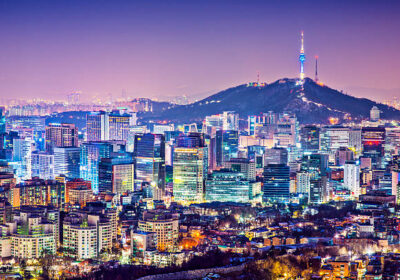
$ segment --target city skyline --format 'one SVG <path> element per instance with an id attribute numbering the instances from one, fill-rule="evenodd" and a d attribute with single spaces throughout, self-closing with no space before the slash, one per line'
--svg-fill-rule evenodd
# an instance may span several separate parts
<path id="1" fill-rule="evenodd" d="M 342 1 L 338 3 L 307 1 L 268 2 L 256 1 L 187 2 L 176 1 L 144 3 L 121 1 L 106 2 L 90 1 L 34 1 L 0 1 L 0 24 L 4 27 L 0 32 L 3 41 L 0 56 L 0 98 L 29 98 L 64 99 L 70 92 L 81 91 L 81 100 L 89 100 L 95 96 L 106 99 L 112 94 L 113 98 L 124 97 L 156 97 L 164 100 L 174 96 L 187 95 L 193 99 L 207 96 L 226 88 L 256 80 L 259 72 L 262 81 L 271 82 L 284 77 L 294 78 L 298 76 L 299 33 L 304 30 L 306 56 L 305 75 L 314 78 L 314 56 L 319 55 L 319 79 L 329 86 L 355 96 L 369 98 L 380 101 L 395 97 L 400 91 L 400 83 L 396 78 L 400 73 L 396 63 L 400 57 L 397 51 L 400 41 L 396 35 L 400 20 L 396 17 L 400 4 L 395 1 Z"/>

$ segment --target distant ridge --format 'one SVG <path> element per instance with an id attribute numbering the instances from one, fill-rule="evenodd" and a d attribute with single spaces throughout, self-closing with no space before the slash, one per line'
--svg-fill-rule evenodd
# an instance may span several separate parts
<path id="1" fill-rule="evenodd" d="M 362 98 L 358 98 L 348 95 L 326 86 L 315 83 L 312 79 L 306 78 L 303 85 L 297 85 L 297 79 L 284 78 L 261 87 L 257 87 L 242 85 L 227 89 L 192 104 L 178 106 L 151 114 L 146 114 L 142 116 L 144 121 L 157 121 L 164 120 L 179 123 L 197 121 L 202 121 L 205 116 L 216 114 L 226 111 L 236 111 L 243 117 L 254 114 L 271 111 L 276 112 L 291 112 L 295 113 L 301 123 L 328 123 L 330 117 L 334 117 L 342 119 L 346 116 L 359 120 L 369 118 L 369 112 L 372 107 L 376 106 L 381 110 L 383 119 L 389 119 L 400 120 L 400 111 L 386 105 L 378 103 L 368 99 Z"/>

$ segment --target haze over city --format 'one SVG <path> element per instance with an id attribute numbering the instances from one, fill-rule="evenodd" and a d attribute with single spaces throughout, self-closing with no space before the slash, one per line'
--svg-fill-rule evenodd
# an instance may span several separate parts
<path id="1" fill-rule="evenodd" d="M 269 83 L 284 77 L 294 78 L 298 76 L 299 33 L 304 30 L 306 59 L 305 68 L 306 76 L 314 77 L 314 56 L 319 55 L 319 74 L 322 81 L 331 87 L 355 96 L 381 101 L 400 95 L 400 70 L 399 64 L 400 33 L 400 1 L 179 1 L 21 1 L 1 0 L 0 5 L 0 98 L 30 98 L 63 99 L 71 92 L 81 91 L 81 100 L 88 101 L 93 97 L 109 98 L 110 94 L 114 97 L 156 97 L 164 101 L 173 96 L 187 95 L 193 99 L 204 97 L 223 89 L 256 80 L 259 71 L 261 80 Z"/>

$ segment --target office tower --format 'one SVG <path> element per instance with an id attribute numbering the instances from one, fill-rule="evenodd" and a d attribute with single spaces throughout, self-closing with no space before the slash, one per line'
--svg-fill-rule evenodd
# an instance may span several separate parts
<path id="1" fill-rule="evenodd" d="M 138 230 L 145 232 L 155 232 L 157 235 L 157 249 L 160 251 L 172 251 L 176 249 L 178 244 L 179 224 L 179 214 L 175 214 L 167 211 L 159 210 L 151 210 L 149 211 L 145 211 L 138 224 Z"/>
<path id="2" fill-rule="evenodd" d="M 112 246 L 112 224 L 110 219 L 104 215 L 93 213 L 95 214 L 89 213 L 90 214 L 73 212 L 66 217 L 63 222 L 63 246 L 67 256 L 80 260 L 96 258 L 102 250 L 109 250 Z"/>
<path id="3" fill-rule="evenodd" d="M 208 134 L 206 135 L 211 135 L 213 131 L 223 130 L 223 120 L 221 117 L 221 115 L 213 115 L 211 116 L 206 116 L 204 121 L 203 124 L 203 133 Z"/>
<path id="4" fill-rule="evenodd" d="M 85 180 L 91 181 L 93 191 L 96 195 L 99 191 L 99 164 L 102 158 L 110 158 L 113 151 L 113 147 L 112 143 L 106 142 L 88 142 L 81 145 L 81 156 L 80 163 L 81 161 L 80 172 L 80 177 Z"/>
<path id="5" fill-rule="evenodd" d="M 370 120 L 373 121 L 379 121 L 380 119 L 380 115 L 381 111 L 375 106 L 373 106 L 370 111 Z"/>
<path id="6" fill-rule="evenodd" d="M 352 197 L 357 199 L 361 193 L 360 186 L 360 167 L 358 163 L 354 161 L 347 161 L 344 166 L 344 186 L 350 190 L 350 193 Z"/>
<path id="7" fill-rule="evenodd" d="M 109 115 L 108 113 L 103 111 L 98 111 L 100 112 L 92 112 L 88 114 L 87 113 L 86 122 L 86 140 L 89 141 L 102 141 L 109 140 Z"/>
<path id="8" fill-rule="evenodd" d="M 177 140 L 177 147 L 174 148 L 173 165 L 173 193 L 175 201 L 195 202 L 203 201 L 204 191 L 204 183 L 208 170 L 208 151 L 204 141 L 203 135 L 198 133 L 191 133 L 187 135 L 181 135 Z"/>
<path id="9" fill-rule="evenodd" d="M 78 147 L 78 130 L 74 124 L 62 124 L 50 123 L 46 128 L 45 132 L 46 146 L 46 150 L 52 152 L 55 147 Z"/>
<path id="10" fill-rule="evenodd" d="M 328 195 L 327 169 L 328 167 L 328 155 L 324 154 L 319 154 L 315 153 L 310 155 L 304 155 L 301 161 L 301 171 L 310 174 L 310 184 L 309 199 L 309 203 L 321 203 L 327 201 Z"/>
<path id="11" fill-rule="evenodd" d="M 344 165 L 346 161 L 350 161 L 354 160 L 354 155 L 353 151 L 348 148 L 344 147 L 340 147 L 336 152 L 335 157 L 335 165 L 339 166 L 343 166 Z"/>
<path id="12" fill-rule="evenodd" d="M 12 161 L 11 165 L 13 165 L 15 170 L 15 174 L 17 178 L 17 181 L 26 180 L 31 178 L 32 168 L 32 143 L 30 139 L 24 138 L 14 138 L 12 148 Z"/>
<path id="13" fill-rule="evenodd" d="M 264 164 L 265 166 L 269 164 L 282 164 L 286 165 L 288 162 L 288 153 L 287 149 L 283 148 L 281 148 L 275 147 L 277 148 L 265 149 L 264 160 Z"/>
<path id="14" fill-rule="evenodd" d="M 132 157 L 127 155 L 122 155 L 118 157 L 108 158 L 104 158 L 100 160 L 99 167 L 99 192 L 104 193 L 112 193 L 120 195 L 127 192 L 134 192 L 134 165 Z"/>
<path id="15" fill-rule="evenodd" d="M 134 150 L 135 160 L 135 181 L 136 189 L 140 189 L 146 185 L 151 187 L 152 191 L 152 197 L 157 200 L 164 198 L 165 188 L 165 139 L 164 135 L 154 134 L 135 135 L 135 146 Z"/>
<path id="16" fill-rule="evenodd" d="M 312 125 L 306 125 L 301 128 L 300 133 L 300 138 L 301 148 L 306 152 L 317 152 L 319 149 L 319 139 L 320 129 L 318 126 Z"/>
<path id="17" fill-rule="evenodd" d="M 238 152 L 238 131 L 223 131 L 221 130 L 216 132 L 216 143 L 215 141 L 216 147 L 215 149 L 216 153 L 216 165 L 220 167 L 223 166 L 224 161 L 228 161 L 232 158 L 237 158 Z"/>
<path id="18" fill-rule="evenodd" d="M 83 180 L 83 179 L 78 178 L 66 182 L 65 195 L 65 203 L 73 205 L 74 204 L 78 204 L 82 206 L 86 206 L 86 203 L 92 200 L 93 194 L 93 192 L 91 187 L 91 183 L 92 182 Z"/>
<path id="19" fill-rule="evenodd" d="M 0 135 L 1 135 L 6 133 L 6 124 L 5 109 L 4 107 L 0 107 Z"/>
<path id="20" fill-rule="evenodd" d="M 307 196 L 307 198 L 310 192 L 311 174 L 307 172 L 303 171 L 301 171 L 296 173 L 296 193 L 303 194 Z"/>
<path id="21" fill-rule="evenodd" d="M 250 160 L 246 158 L 231 158 L 230 161 L 225 162 L 224 164 L 224 168 L 233 171 L 233 172 L 242 173 L 248 181 L 253 182 L 256 180 L 256 162 Z"/>
<path id="22" fill-rule="evenodd" d="M 295 146 L 298 142 L 298 122 L 296 116 L 293 114 L 284 113 L 279 115 L 275 127 L 275 131 L 273 137 L 274 142 L 275 146 L 279 147 L 283 147 L 287 148 L 289 146 Z"/>
<path id="23" fill-rule="evenodd" d="M 152 133 L 157 134 L 165 134 L 165 132 L 169 132 L 174 131 L 175 127 L 174 128 L 174 124 L 154 124 L 152 129 Z M 169 141 L 169 139 L 166 139 L 166 141 Z"/>
<path id="24" fill-rule="evenodd" d="M 290 170 L 288 166 L 284 164 L 270 164 L 265 166 L 263 176 L 264 176 L 263 199 L 265 201 L 272 201 L 289 202 L 290 194 Z"/>
<path id="25" fill-rule="evenodd" d="M 363 157 L 371 158 L 372 166 L 374 168 L 382 168 L 382 158 L 384 157 L 385 133 L 385 127 L 363 127 L 362 130 Z"/>
<path id="26" fill-rule="evenodd" d="M 127 113 L 123 110 L 115 110 L 110 113 L 109 114 L 108 119 L 109 123 L 108 125 L 109 131 L 108 136 L 109 138 L 105 140 L 120 140 L 127 141 L 129 137 L 130 132 L 130 128 L 135 125 L 136 125 L 136 115 L 135 117 L 132 115 Z"/>
<path id="27" fill-rule="evenodd" d="M 207 177 L 206 183 L 205 200 L 210 202 L 215 201 L 226 201 L 239 202 L 246 203 L 252 201 L 252 185 L 243 173 L 238 173 L 234 171 L 227 169 L 222 169 L 218 171 L 215 171 Z"/>
<path id="28" fill-rule="evenodd" d="M 222 114 L 222 130 L 227 131 L 227 130 L 231 130 L 238 131 L 239 129 L 239 114 L 232 111 L 224 111 Z"/>
<path id="29" fill-rule="evenodd" d="M 65 202 L 65 185 L 59 181 L 51 180 L 45 180 L 37 178 L 34 178 L 30 180 L 26 180 L 22 183 L 17 184 L 16 186 L 10 189 L 10 202 L 14 207 L 27 206 L 36 206 L 40 205 L 45 206 L 52 206 L 58 208 L 63 207 Z"/>
<path id="30" fill-rule="evenodd" d="M 77 147 L 55 147 L 53 151 L 54 157 L 54 172 L 55 176 L 64 175 L 69 179 L 80 178 L 80 170 L 81 148 Z"/>
<path id="31" fill-rule="evenodd" d="M 45 180 L 53 180 L 55 179 L 54 166 L 54 155 L 44 152 L 33 152 L 32 155 L 32 177 L 38 177 Z"/>
<path id="32" fill-rule="evenodd" d="M 349 130 L 349 145 L 348 147 L 353 150 L 357 157 L 358 157 L 359 153 L 360 155 L 362 150 L 361 129 L 357 128 L 354 128 Z"/>
<path id="33" fill-rule="evenodd" d="M 350 129 L 348 127 L 336 126 L 328 126 L 322 128 L 320 134 L 320 150 L 321 152 L 329 154 L 329 158 L 331 162 L 334 162 L 336 150 L 342 147 L 349 147 L 349 133 Z"/>

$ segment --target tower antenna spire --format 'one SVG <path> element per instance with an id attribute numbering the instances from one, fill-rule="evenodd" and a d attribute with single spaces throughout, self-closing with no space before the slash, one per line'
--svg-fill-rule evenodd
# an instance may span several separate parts
<path id="1" fill-rule="evenodd" d="M 318 56 L 315 56 L 315 82 L 318 82 Z"/>
<path id="2" fill-rule="evenodd" d="M 305 59 L 304 42 L 304 33 L 302 30 L 301 35 L 301 46 L 299 58 L 300 66 L 300 81 L 303 82 L 304 80 L 305 75 L 304 72 L 304 64 L 306 57 Z"/>

